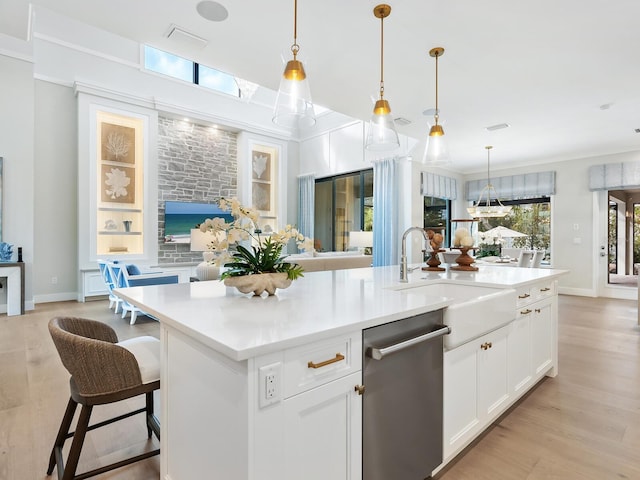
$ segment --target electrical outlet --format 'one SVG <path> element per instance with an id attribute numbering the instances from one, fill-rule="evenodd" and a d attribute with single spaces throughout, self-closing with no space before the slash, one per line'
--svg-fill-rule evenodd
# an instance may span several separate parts
<path id="1" fill-rule="evenodd" d="M 51 278 L 51 283 L 55 285 L 56 284 L 58 283 L 58 277 L 54 276 L 52 277 Z"/>
<path id="2" fill-rule="evenodd" d="M 271 400 L 275 397 L 277 393 L 276 382 L 276 375 L 273 373 L 268 373 L 265 378 L 265 396 L 267 400 Z"/>
<path id="3" fill-rule="evenodd" d="M 259 398 L 259 405 L 261 409 L 267 406 L 280 401 L 281 391 L 280 385 L 281 383 L 281 363 L 279 362 L 268 365 L 259 368 L 259 386 L 258 390 Z"/>

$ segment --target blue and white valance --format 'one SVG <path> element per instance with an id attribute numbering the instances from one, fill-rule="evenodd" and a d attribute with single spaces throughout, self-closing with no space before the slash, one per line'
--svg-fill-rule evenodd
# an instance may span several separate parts
<path id="1" fill-rule="evenodd" d="M 498 194 L 501 200 L 516 200 L 532 198 L 546 197 L 555 194 L 555 171 L 524 174 L 491 178 L 491 182 Z M 483 188 L 487 186 L 487 178 L 465 182 L 465 197 L 467 201 L 477 201 Z"/>
<path id="2" fill-rule="evenodd" d="M 448 177 L 428 172 L 421 172 L 421 195 L 424 196 L 440 198 L 451 200 L 455 200 L 457 197 L 457 182 L 455 178 Z"/>
<path id="3" fill-rule="evenodd" d="M 602 190 L 610 190 L 632 188 L 640 188 L 640 162 L 625 162 L 623 163 L 616 163 L 591 166 L 589 170 L 589 188 L 591 191 Z"/>

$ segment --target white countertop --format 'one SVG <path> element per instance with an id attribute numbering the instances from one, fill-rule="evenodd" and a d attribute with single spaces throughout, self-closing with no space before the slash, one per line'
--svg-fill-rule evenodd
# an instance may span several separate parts
<path id="1" fill-rule="evenodd" d="M 478 272 L 423 272 L 419 269 L 410 273 L 408 283 L 399 283 L 399 266 L 317 272 L 308 273 L 271 297 L 255 297 L 240 294 L 219 281 L 210 281 L 117 289 L 118 295 L 159 319 L 163 323 L 182 332 L 234 360 L 238 361 L 329 337 L 362 329 L 445 307 L 451 303 L 451 299 L 411 293 L 409 287 L 436 282 L 445 282 L 503 288 L 512 288 L 559 276 L 567 271 L 551 269 L 537 269 L 499 266 L 482 266 Z"/>

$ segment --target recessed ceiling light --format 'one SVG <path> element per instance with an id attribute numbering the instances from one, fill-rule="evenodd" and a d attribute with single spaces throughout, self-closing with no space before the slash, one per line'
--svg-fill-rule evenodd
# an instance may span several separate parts
<path id="1" fill-rule="evenodd" d="M 606 110 L 610 109 L 613 105 L 613 103 L 606 103 L 608 104 L 603 104 L 599 106 L 599 109 L 602 110 Z"/>
<path id="2" fill-rule="evenodd" d="M 211 21 L 218 22 L 226 20 L 228 16 L 228 12 L 226 8 L 218 2 L 207 0 L 203 0 L 197 4 L 196 9 L 201 16 L 207 20 Z"/>
<path id="3" fill-rule="evenodd" d="M 502 124 L 498 124 L 486 127 L 484 128 L 488 131 L 493 131 L 508 128 L 510 127 L 510 125 L 506 123 L 500 123 Z"/>

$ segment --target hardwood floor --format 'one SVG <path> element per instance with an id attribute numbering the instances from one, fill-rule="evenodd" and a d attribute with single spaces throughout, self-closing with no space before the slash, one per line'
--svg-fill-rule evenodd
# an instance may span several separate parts
<path id="1" fill-rule="evenodd" d="M 559 359 L 559 374 L 555 379 L 547 378 L 505 415 L 469 449 L 437 476 L 438 480 L 575 480 L 640 479 L 640 332 L 635 301 L 560 296 Z M 159 336 L 158 323 L 143 316 L 134 327 L 107 308 L 106 300 L 83 303 L 67 302 L 36 305 L 37 309 L 16 317 L 0 316 L 0 480 L 45 480 L 49 453 L 68 398 L 68 375 L 61 363 L 47 330 L 47 320 L 58 315 L 82 316 L 106 322 L 114 327 L 121 339 L 144 334 Z M 148 441 L 142 415 L 90 433 L 87 437 L 79 471 L 84 471 L 118 459 L 139 449 L 153 448 L 156 442 Z M 159 458 L 156 457 L 94 478 L 120 480 L 159 480 Z M 138 406 L 132 402 L 125 406 L 119 404 L 95 409 L 95 420 Z"/>

